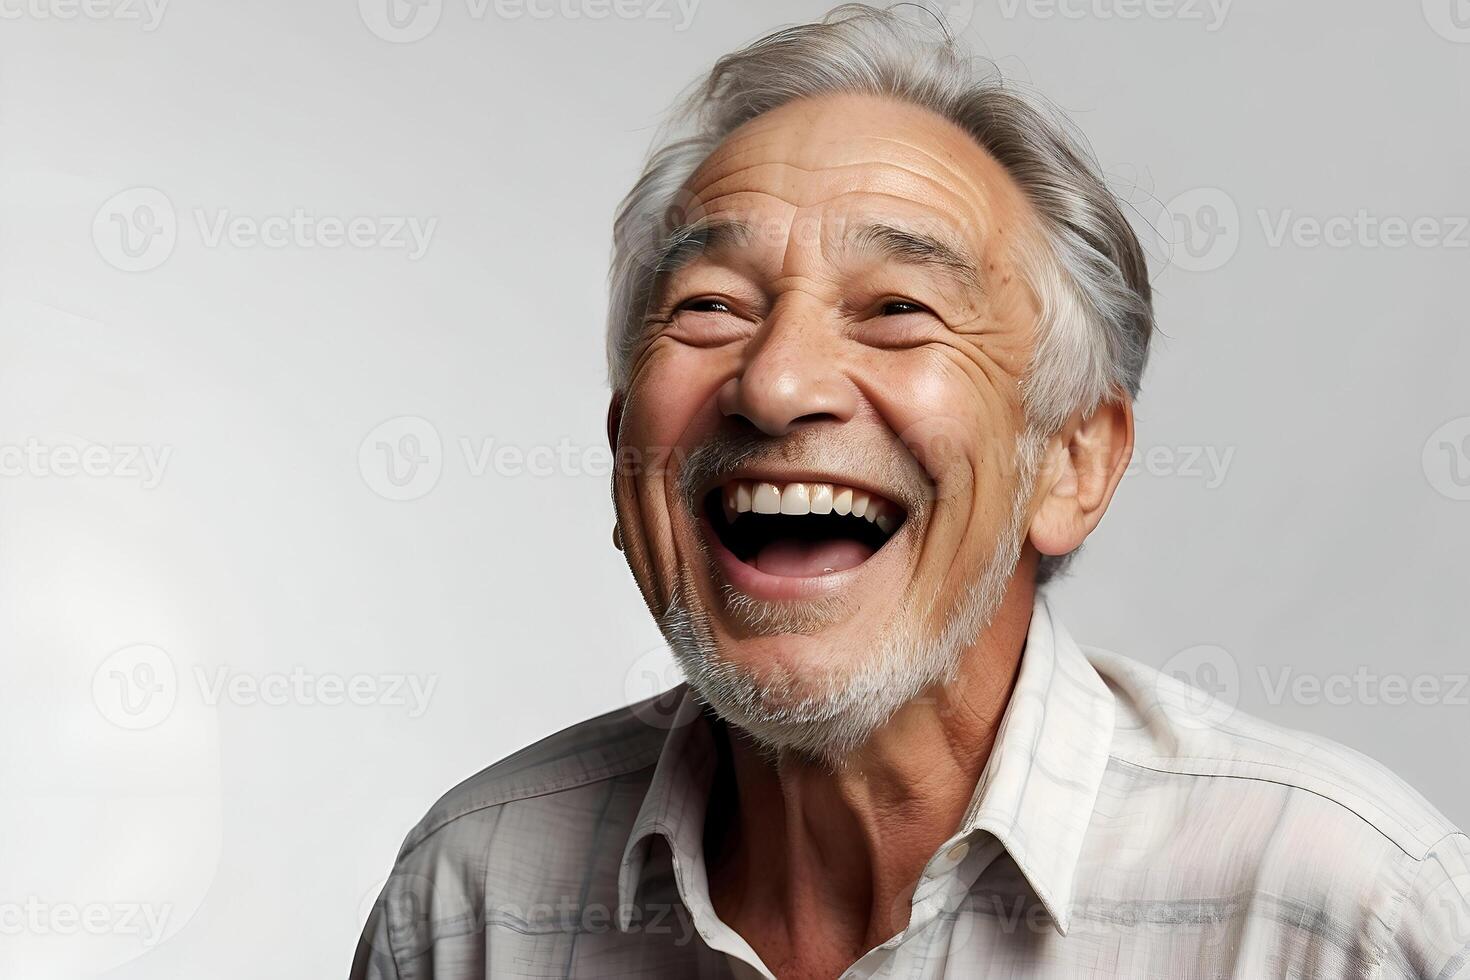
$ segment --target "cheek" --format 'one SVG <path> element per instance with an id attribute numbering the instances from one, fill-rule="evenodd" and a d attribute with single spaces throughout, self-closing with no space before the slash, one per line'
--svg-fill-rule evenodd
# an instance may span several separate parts
<path id="1" fill-rule="evenodd" d="M 619 434 L 619 450 L 627 456 L 635 452 L 652 457 L 666 455 L 692 444 L 691 429 L 702 429 L 702 417 L 713 404 L 721 378 L 717 359 L 710 356 L 713 352 L 693 349 L 659 339 L 641 359 L 630 381 L 625 398 L 624 414 Z"/>
<path id="2" fill-rule="evenodd" d="M 712 403 L 711 386 L 713 379 L 679 346 L 656 341 L 638 362 L 626 389 L 616 451 L 613 490 L 626 557 L 652 613 L 659 616 L 667 607 L 679 579 L 681 563 L 676 525 L 678 500 L 678 464 L 682 457 L 681 448 L 695 444 L 703 407 Z"/>
<path id="3" fill-rule="evenodd" d="M 718 421 L 714 398 L 722 379 L 720 358 L 710 356 L 718 352 L 688 348 L 668 341 L 656 341 L 639 361 L 626 393 L 617 454 L 618 465 L 615 491 L 620 508 L 633 507 L 645 533 L 656 539 L 666 534 L 668 511 L 675 505 L 680 463 L 689 449 L 698 444 Z"/>
<path id="4" fill-rule="evenodd" d="M 952 344 L 933 344 L 907 351 L 875 352 L 869 396 L 934 482 L 938 501 L 970 505 L 972 499 L 1003 488 L 1008 500 L 1009 484 L 1000 479 L 1008 470 L 1022 419 L 1019 384 L 1009 371 L 963 338 Z"/>

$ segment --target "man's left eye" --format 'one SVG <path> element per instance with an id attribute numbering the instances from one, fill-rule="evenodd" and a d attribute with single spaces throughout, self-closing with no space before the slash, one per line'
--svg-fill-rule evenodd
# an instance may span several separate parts
<path id="1" fill-rule="evenodd" d="M 914 302 L 905 300 L 888 300 L 881 306 L 879 316 L 896 316 L 914 313 L 925 313 L 929 312 L 926 307 Z"/>

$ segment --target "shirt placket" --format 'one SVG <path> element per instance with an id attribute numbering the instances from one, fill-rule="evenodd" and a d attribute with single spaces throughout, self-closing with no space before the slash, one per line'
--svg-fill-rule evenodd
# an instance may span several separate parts
<path id="1" fill-rule="evenodd" d="M 873 978 L 935 978 L 945 976 L 949 937 L 971 887 L 983 872 L 1004 849 L 998 840 L 985 832 L 971 832 L 950 839 L 927 863 L 912 897 L 910 921 L 903 931 L 867 953 L 842 974 L 841 980 L 869 980 Z"/>

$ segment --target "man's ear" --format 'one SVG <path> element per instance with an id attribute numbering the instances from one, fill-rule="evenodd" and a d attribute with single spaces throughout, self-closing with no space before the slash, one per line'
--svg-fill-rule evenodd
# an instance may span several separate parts
<path id="1" fill-rule="evenodd" d="M 1044 459 L 1037 477 L 1036 506 L 1028 537 L 1032 545 L 1043 555 L 1064 555 L 1078 548 L 1101 520 L 1133 455 L 1134 423 L 1131 401 L 1123 394 L 1101 404 L 1085 419 L 1079 412 L 1047 441 Z"/>
<path id="2" fill-rule="evenodd" d="M 610 447 L 615 453 L 618 447 L 618 435 L 623 409 L 624 399 L 621 391 L 614 391 L 611 398 L 607 415 L 607 433 Z"/>

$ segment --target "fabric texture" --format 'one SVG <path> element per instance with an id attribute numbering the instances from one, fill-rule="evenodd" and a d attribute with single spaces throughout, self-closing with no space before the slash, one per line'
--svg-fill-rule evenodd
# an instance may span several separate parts
<path id="1" fill-rule="evenodd" d="M 1412 789 L 1371 759 L 1338 744 L 1256 720 L 1165 674 L 1115 654 L 1079 647 L 1038 598 L 1015 685 L 996 743 L 961 824 L 928 862 L 913 894 L 907 927 L 849 967 L 847 977 L 1470 978 L 1470 841 Z M 701 839 L 717 759 L 709 711 L 683 686 L 657 698 L 575 725 L 495 764 L 447 793 L 409 835 L 363 933 L 352 980 L 464 980 L 487 977 L 771 977 L 747 942 L 720 920 L 710 902 Z"/>

